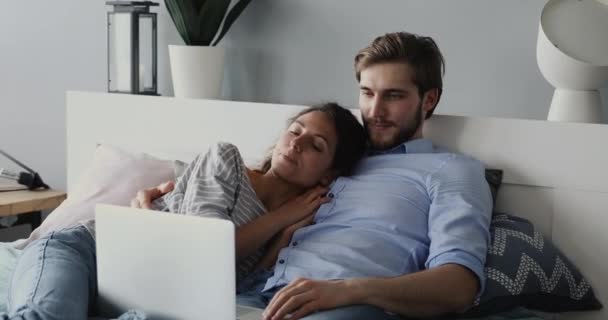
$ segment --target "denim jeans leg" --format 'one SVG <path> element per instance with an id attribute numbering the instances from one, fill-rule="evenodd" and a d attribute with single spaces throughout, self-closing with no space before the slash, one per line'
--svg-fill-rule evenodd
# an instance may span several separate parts
<path id="1" fill-rule="evenodd" d="M 237 287 L 237 305 L 239 305 L 264 309 L 270 301 L 268 294 L 262 293 L 262 291 L 266 283 L 267 279 L 273 276 L 273 271 L 263 270 L 256 270 L 246 278 L 239 283 Z"/>
<path id="2" fill-rule="evenodd" d="M 355 305 L 323 311 L 311 314 L 301 319 L 302 320 L 367 320 L 371 319 L 378 320 L 396 320 L 400 319 L 398 316 L 389 314 L 382 310 L 376 307 L 367 305 Z"/>
<path id="3" fill-rule="evenodd" d="M 93 238 L 84 227 L 79 226 L 55 232 L 30 244 L 23 252 L 18 262 L 12 278 L 8 298 L 8 316 L 3 316 L 7 319 L 66 320 L 87 320 L 90 304 L 94 302 L 97 294 L 96 276 L 95 243 Z"/>
<path id="4" fill-rule="evenodd" d="M 265 309 L 267 305 L 266 299 L 258 293 L 253 291 L 249 292 L 242 293 L 237 295 L 236 300 L 237 305 L 250 307 L 262 309 Z"/>

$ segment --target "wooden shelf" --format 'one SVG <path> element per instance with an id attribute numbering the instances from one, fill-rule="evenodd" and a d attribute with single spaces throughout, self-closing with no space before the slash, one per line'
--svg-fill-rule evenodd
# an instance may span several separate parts
<path id="1" fill-rule="evenodd" d="M 25 190 L 18 191 L 10 191 L 0 192 L 0 217 L 5 216 L 19 215 L 23 213 L 34 212 L 49 209 L 53 209 L 59 206 L 67 197 L 65 192 L 56 190 L 33 191 Z"/>

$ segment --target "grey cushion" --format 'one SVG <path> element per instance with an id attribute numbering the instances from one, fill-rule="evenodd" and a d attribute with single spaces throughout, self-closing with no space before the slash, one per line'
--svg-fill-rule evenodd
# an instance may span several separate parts
<path id="1" fill-rule="evenodd" d="M 548 240 L 544 238 L 531 222 L 525 219 L 505 214 L 495 214 L 491 224 L 491 242 L 488 253 L 485 268 L 487 278 L 486 289 L 468 314 L 484 314 L 509 309 L 517 305 L 549 312 L 559 312 L 583 310 L 596 310 L 602 307 L 588 282 L 574 265 Z"/>

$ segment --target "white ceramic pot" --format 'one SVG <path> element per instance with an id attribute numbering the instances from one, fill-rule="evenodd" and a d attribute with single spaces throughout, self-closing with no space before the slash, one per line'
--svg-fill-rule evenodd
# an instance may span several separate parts
<path id="1" fill-rule="evenodd" d="M 174 93 L 176 97 L 184 98 L 207 99 L 217 99 L 221 98 L 221 89 L 223 80 L 225 53 L 225 48 L 206 46 L 195 46 L 169 45 L 169 55 Z"/>

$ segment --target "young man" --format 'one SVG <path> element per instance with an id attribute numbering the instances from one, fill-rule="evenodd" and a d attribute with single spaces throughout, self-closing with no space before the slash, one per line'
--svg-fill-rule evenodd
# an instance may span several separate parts
<path id="1" fill-rule="evenodd" d="M 330 189 L 331 202 L 320 207 L 315 216 L 315 224 L 302 228 L 294 234 L 289 246 L 281 250 L 272 273 L 253 286 L 253 291 L 239 296 L 239 303 L 265 308 L 265 319 L 284 319 L 290 315 L 292 319 L 397 319 L 396 315 L 421 317 L 465 311 L 484 286 L 483 267 L 487 250 L 492 201 L 482 164 L 471 158 L 439 150 L 423 137 L 424 122 L 431 116 L 441 96 L 444 64 L 442 54 L 432 39 L 402 32 L 377 37 L 370 45 L 359 52 L 355 59 L 356 76 L 360 87 L 359 102 L 371 149 L 352 177 L 340 177 Z M 140 194 L 140 203 L 144 203 L 166 191 L 159 187 Z"/>

